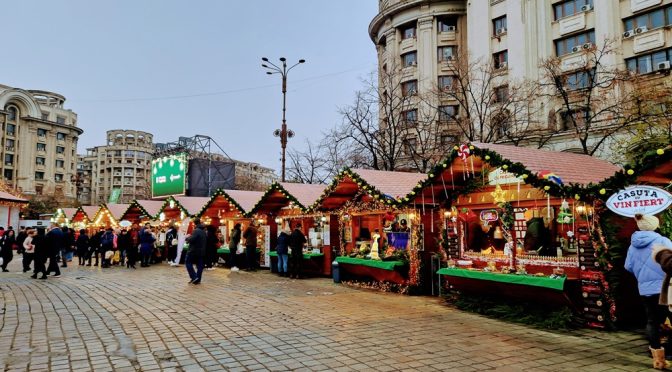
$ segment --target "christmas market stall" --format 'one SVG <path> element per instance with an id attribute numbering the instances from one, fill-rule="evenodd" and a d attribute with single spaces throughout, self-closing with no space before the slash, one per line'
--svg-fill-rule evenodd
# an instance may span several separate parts
<path id="1" fill-rule="evenodd" d="M 52 217 L 51 222 L 63 226 L 70 226 L 71 221 L 78 209 L 76 208 L 58 208 Z"/>
<path id="2" fill-rule="evenodd" d="M 127 221 L 134 225 L 138 225 L 158 219 L 158 216 L 164 203 L 163 201 L 155 200 L 134 200 L 120 218 L 120 221 Z"/>
<path id="3" fill-rule="evenodd" d="M 407 194 L 420 182 L 427 178 L 426 174 L 353 169 L 346 169 L 341 171 L 310 209 L 315 212 L 336 214 L 334 223 L 338 223 L 338 257 L 334 260 L 338 265 L 338 279 L 352 285 L 376 288 L 404 293 L 415 291 L 419 288 L 420 251 L 424 249 L 424 221 L 414 208 L 410 206 L 405 208 L 398 207 L 402 197 Z"/>
<path id="4" fill-rule="evenodd" d="M 108 204 L 101 204 L 98 210 L 93 219 L 93 225 L 97 227 L 109 228 L 110 227 L 115 229 L 119 227 L 119 223 L 123 215 L 128 208 L 130 204 L 116 204 L 110 203 Z"/>
<path id="5" fill-rule="evenodd" d="M 567 305 L 576 310 L 590 307 L 589 301 L 596 302 L 592 296 L 581 297 L 582 286 L 591 286 L 600 276 L 599 264 L 595 258 L 591 232 L 594 228 L 593 198 L 585 190 L 616 173 L 620 169 L 611 163 L 589 156 L 502 145 L 475 143 L 456 147 L 448 157 L 431 171 L 428 178 L 405 199 L 406 204 L 429 198 L 441 201 L 437 239 L 447 268 L 439 270 L 439 274 L 454 288 L 462 292 L 525 299 L 543 298 L 545 303 Z"/>
<path id="6" fill-rule="evenodd" d="M 13 194 L 4 184 L 0 184 L 0 226 L 7 228 L 11 226 L 14 229 L 18 231 L 19 227 L 20 210 L 29 204 L 28 200 Z"/>
<path id="7" fill-rule="evenodd" d="M 71 226 L 77 230 L 82 229 L 94 229 L 93 223 L 94 219 L 100 208 L 99 206 L 80 206 L 77 210 L 73 215 L 71 219 Z"/>
<path id="8" fill-rule="evenodd" d="M 320 197 L 326 186 L 322 185 L 274 182 L 247 214 L 264 223 L 270 228 L 270 249 L 265 259 L 272 272 L 277 272 L 277 259 L 276 246 L 277 238 L 282 230 L 290 232 L 300 224 L 303 233 L 308 241 L 303 253 L 304 263 L 302 267 L 303 274 L 318 276 L 331 275 L 332 247 L 332 236 L 338 238 L 338 225 L 334 219 L 334 223 L 330 223 L 331 216 L 321 213 L 315 213 L 309 212 L 308 208 Z"/>
<path id="9" fill-rule="evenodd" d="M 231 252 L 229 248 L 229 242 L 230 234 L 235 224 L 240 223 L 242 227 L 242 232 L 247 227 L 252 219 L 246 216 L 247 211 L 251 210 L 255 204 L 262 196 L 262 192 L 255 191 L 233 190 L 227 190 L 219 189 L 214 192 L 212 196 L 197 214 L 205 224 L 219 230 L 223 244 L 218 250 L 219 257 L 228 263 L 232 262 L 230 259 Z M 258 242 L 258 247 L 257 251 L 260 255 L 261 259 L 261 266 L 265 265 L 263 261 L 264 256 L 263 252 L 267 251 L 266 239 L 268 239 L 264 225 L 259 227 Z M 236 255 L 236 262 L 238 266 L 244 267 L 244 265 L 239 265 L 246 262 L 241 247 L 240 251 L 238 248 L 232 253 Z"/>

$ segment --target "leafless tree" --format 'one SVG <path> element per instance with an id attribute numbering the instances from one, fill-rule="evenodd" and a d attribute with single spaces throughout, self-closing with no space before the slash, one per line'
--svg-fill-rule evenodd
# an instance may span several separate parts
<path id="1" fill-rule="evenodd" d="M 307 139 L 303 150 L 291 149 L 288 154 L 289 160 L 288 174 L 290 180 L 293 182 L 313 184 L 321 184 L 326 183 L 330 176 L 327 166 L 329 160 L 326 156 L 324 149 L 319 146 L 314 145 L 311 141 Z"/>
<path id="2" fill-rule="evenodd" d="M 667 99 L 667 88 L 635 73 L 615 66 L 611 60 L 618 58 L 615 41 L 607 38 L 601 45 L 587 44 L 581 46 L 581 50 L 570 57 L 559 58 L 555 57 L 544 60 L 540 66 L 544 75 L 540 84 L 540 91 L 559 106 L 559 121 L 558 130 L 570 132 L 579 144 L 582 152 L 588 155 L 595 155 L 615 135 L 642 125 L 646 128 L 669 122 L 668 113 L 660 108 L 662 99 Z"/>

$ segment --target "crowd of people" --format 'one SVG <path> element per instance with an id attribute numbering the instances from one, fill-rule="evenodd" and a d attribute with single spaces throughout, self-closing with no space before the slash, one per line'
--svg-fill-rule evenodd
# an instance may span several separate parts
<path id="1" fill-rule="evenodd" d="M 32 271 L 32 278 L 37 279 L 57 278 L 61 276 L 60 268 L 64 268 L 77 256 L 79 266 L 99 266 L 103 268 L 119 266 L 134 270 L 139 262 L 141 268 L 164 262 L 177 266 L 181 260 L 182 252 L 178 252 L 179 240 L 178 227 L 171 223 L 166 229 L 154 227 L 148 223 L 143 226 L 135 226 L 120 229 L 102 228 L 92 234 L 84 229 L 77 231 L 73 229 L 55 225 L 48 229 L 40 227 L 34 228 L 22 228 L 17 234 L 10 226 L 7 231 L 0 227 L 0 267 L 3 272 L 8 272 L 7 266 L 14 258 L 14 252 L 23 256 L 23 273 Z M 240 223 L 235 224 L 226 243 L 220 230 L 213 226 L 203 224 L 197 218 L 194 222 L 194 229 L 185 239 L 187 250 L 184 260 L 192 284 L 200 284 L 203 270 L 214 270 L 219 262 L 218 248 L 229 247 L 228 264 L 233 272 L 238 271 L 236 256 L 242 254 L 245 259 L 245 271 L 256 271 L 259 262 L 257 256 L 257 243 L 258 229 L 254 221 L 243 231 Z M 288 276 L 288 258 L 292 258 L 290 266 L 292 270 L 291 277 L 300 278 L 301 272 L 302 250 L 306 240 L 299 223 L 293 232 L 283 230 L 278 239 L 278 273 L 282 276 Z"/>

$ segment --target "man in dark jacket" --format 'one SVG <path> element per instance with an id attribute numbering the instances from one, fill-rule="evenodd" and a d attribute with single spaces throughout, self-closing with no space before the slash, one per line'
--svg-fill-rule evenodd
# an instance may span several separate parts
<path id="1" fill-rule="evenodd" d="M 63 232 L 58 226 L 54 226 L 46 235 L 46 240 L 48 249 L 48 253 L 49 263 L 47 270 L 47 274 L 54 273 L 53 277 L 57 278 L 60 277 L 60 271 L 58 263 L 58 259 L 61 253 L 65 246 L 65 238 Z"/>
<path id="2" fill-rule="evenodd" d="M 307 241 L 305 236 L 301 230 L 301 224 L 297 223 L 294 230 L 290 236 L 289 246 L 291 251 L 290 264 L 290 278 L 301 279 L 301 269 L 303 258 L 303 247 Z"/>
<path id="3" fill-rule="evenodd" d="M 28 235 L 27 233 L 27 229 L 24 227 L 20 227 L 20 231 L 17 235 L 17 254 L 21 254 L 25 251 L 23 247 L 23 243 Z"/>
<path id="4" fill-rule="evenodd" d="M 257 262 L 256 258 L 257 238 L 258 231 L 253 220 L 242 235 L 245 240 L 246 254 L 246 260 L 247 265 L 245 271 L 256 271 Z"/>
<path id="5" fill-rule="evenodd" d="M 104 231 L 102 228 L 90 238 L 91 250 L 91 255 L 88 256 L 88 262 L 87 266 L 91 266 L 91 261 L 93 256 L 95 256 L 95 261 L 94 266 L 99 266 L 99 256 L 101 256 L 101 241 Z M 103 258 L 105 257 L 100 257 Z"/>
<path id="6" fill-rule="evenodd" d="M 204 260 L 206 253 L 206 249 L 207 237 L 199 218 L 194 221 L 195 228 L 191 235 L 186 238 L 186 241 L 189 245 L 189 249 L 185 261 L 186 268 L 191 279 L 189 283 L 194 284 L 200 284 L 204 267 Z M 194 262 L 197 266 L 197 271 L 194 273 Z"/>

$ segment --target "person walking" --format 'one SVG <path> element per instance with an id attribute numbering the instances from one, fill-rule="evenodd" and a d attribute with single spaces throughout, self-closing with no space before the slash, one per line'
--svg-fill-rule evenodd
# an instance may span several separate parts
<path id="1" fill-rule="evenodd" d="M 21 226 L 19 232 L 17 235 L 17 253 L 19 254 L 23 254 L 24 252 L 23 243 L 28 235 L 28 228 L 22 227 Z"/>
<path id="2" fill-rule="evenodd" d="M 149 267 L 150 265 L 151 257 L 154 247 L 155 238 L 153 236 L 149 228 L 145 227 L 140 230 L 138 234 L 138 238 L 142 260 L 141 261 L 141 267 Z"/>
<path id="3" fill-rule="evenodd" d="M 47 280 L 47 270 L 45 266 L 47 260 L 51 254 L 49 245 L 45 233 L 45 228 L 38 228 L 36 233 L 31 240 L 31 244 L 34 250 L 34 270 L 33 274 L 30 278 L 37 279 L 39 273 L 43 274 L 40 279 Z M 58 270 L 58 264 L 57 267 Z"/>
<path id="4" fill-rule="evenodd" d="M 126 259 L 126 267 L 135 269 L 135 264 L 137 257 L 137 248 L 133 250 L 134 246 L 132 237 L 126 229 L 122 229 L 118 237 L 118 249 Z M 120 263 L 123 264 L 123 261 Z"/>
<path id="5" fill-rule="evenodd" d="M 297 223 L 294 230 L 291 234 L 289 241 L 289 246 L 291 250 L 290 265 L 290 278 L 301 279 L 302 264 L 303 258 L 303 247 L 307 241 L 305 236 L 301 230 L 302 226 L 301 223 Z"/>
<path id="6" fill-rule="evenodd" d="M 90 261 L 89 255 L 90 247 L 90 240 L 87 234 L 85 229 L 80 229 L 79 234 L 76 241 L 76 252 L 78 257 L 79 265 L 81 266 L 85 265 L 88 256 Z"/>
<path id="7" fill-rule="evenodd" d="M 92 252 L 92 256 L 95 256 L 95 261 L 94 266 L 99 266 L 99 257 L 102 263 L 103 256 L 102 258 L 102 250 L 101 243 L 102 237 L 105 231 L 101 228 L 98 232 L 93 235 L 90 240 L 91 244 Z M 91 260 L 90 258 L 87 266 L 91 266 Z"/>
<path id="8" fill-rule="evenodd" d="M 190 284 L 194 284 L 197 285 L 201 283 L 204 266 L 204 260 L 206 253 L 207 239 L 207 235 L 199 219 L 194 220 L 195 228 L 191 235 L 186 238 L 186 241 L 189 245 L 189 249 L 185 261 L 186 268 L 190 277 Z M 197 270 L 195 273 L 193 265 L 197 264 Z"/>
<path id="9" fill-rule="evenodd" d="M 646 311 L 647 320 L 646 333 L 653 359 L 653 368 L 662 369 L 670 366 L 665 359 L 665 350 L 661 344 L 660 328 L 667 318 L 671 318 L 667 307 L 659 304 L 664 283 L 669 283 L 669 279 L 665 281 L 665 271 L 654 261 L 653 250 L 654 245 L 672 249 L 672 242 L 655 231 L 659 226 L 659 220 L 656 216 L 636 214 L 635 218 L 639 231 L 634 232 L 631 239 L 631 244 L 628 250 L 625 263 L 625 269 L 630 272 L 636 277 L 638 284 L 638 290 Z M 667 295 L 665 290 L 662 295 Z"/>
<path id="10" fill-rule="evenodd" d="M 49 260 L 49 263 L 47 269 L 47 274 L 54 273 L 53 277 L 57 278 L 61 276 L 58 261 L 64 246 L 64 238 L 62 230 L 57 226 L 55 226 L 47 233 L 45 238 L 46 242 L 45 243 Z"/>
<path id="11" fill-rule="evenodd" d="M 217 230 L 214 226 L 210 225 L 206 229 L 206 233 L 207 237 L 206 242 L 206 255 L 205 266 L 208 271 L 214 270 L 217 258 L 217 244 L 218 246 Z"/>
<path id="12" fill-rule="evenodd" d="M 288 269 L 288 261 L 289 245 L 291 232 L 287 229 L 282 231 L 278 237 L 276 251 L 278 259 L 277 265 L 277 269 L 279 276 L 284 277 L 289 276 Z"/>
<path id="13" fill-rule="evenodd" d="M 166 240 L 167 254 L 168 262 L 174 262 L 177 256 L 178 237 L 178 233 L 175 225 L 171 223 L 166 233 Z"/>
<path id="14" fill-rule="evenodd" d="M 229 259 L 230 263 L 231 271 L 235 272 L 240 271 L 236 265 L 236 260 L 238 247 L 240 243 L 242 234 L 241 229 L 241 224 L 237 222 L 231 232 L 229 243 Z"/>
<path id="15" fill-rule="evenodd" d="M 23 272 L 25 273 L 30 270 L 30 266 L 33 261 L 35 257 L 35 247 L 33 243 L 33 239 L 37 232 L 33 229 L 26 229 L 26 233 L 27 235 L 22 244 L 23 246 Z"/>
<path id="16" fill-rule="evenodd" d="M 255 225 L 255 221 L 253 220 L 244 232 L 243 237 L 245 239 L 246 259 L 246 271 L 256 271 L 256 259 L 257 237 L 258 231 Z"/>
<path id="17" fill-rule="evenodd" d="M 8 264 L 12 261 L 13 257 L 13 251 L 16 245 L 16 239 L 14 230 L 8 230 L 6 234 L 3 236 L 3 240 L 2 245 L 0 248 L 0 255 L 3 259 L 2 268 L 2 272 L 8 272 L 7 268 Z"/>
<path id="18" fill-rule="evenodd" d="M 72 230 L 67 227 L 62 227 L 61 229 L 63 236 L 63 244 L 61 248 L 61 257 L 62 263 L 61 267 L 66 268 L 68 262 L 72 260 L 72 256 L 74 249 L 75 243 L 74 234 Z"/>
<path id="19" fill-rule="evenodd" d="M 110 266 L 111 258 L 113 254 L 115 238 L 112 228 L 108 228 L 101 237 L 101 247 L 100 251 L 102 261 L 101 268 L 109 268 Z"/>

